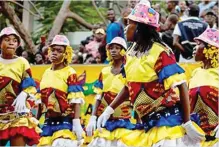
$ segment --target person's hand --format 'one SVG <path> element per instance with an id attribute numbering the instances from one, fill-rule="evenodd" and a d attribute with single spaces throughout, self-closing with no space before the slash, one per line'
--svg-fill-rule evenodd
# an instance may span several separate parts
<path id="1" fill-rule="evenodd" d="M 194 126 L 192 123 L 191 119 L 190 121 L 188 121 L 184 124 L 182 126 L 185 130 L 188 137 L 195 142 L 199 142 L 203 140 L 204 140 L 205 135 L 200 133 L 199 131 L 198 133 L 198 131 Z"/>
<path id="2" fill-rule="evenodd" d="M 92 136 L 92 132 L 96 130 L 96 121 L 97 117 L 93 115 L 90 117 L 90 118 L 89 122 L 86 128 L 86 131 L 88 136 Z"/>
<path id="3" fill-rule="evenodd" d="M 103 113 L 102 113 L 98 119 L 97 124 L 97 128 L 101 130 L 102 129 L 100 128 L 105 126 L 105 124 L 110 117 L 110 115 L 114 113 L 114 109 L 113 109 L 109 106 L 108 106 Z"/>
<path id="4" fill-rule="evenodd" d="M 72 128 L 75 133 L 77 137 L 77 140 L 81 140 L 82 139 L 83 129 L 80 122 L 80 119 L 73 119 L 72 124 L 73 122 L 73 124 Z"/>
<path id="5" fill-rule="evenodd" d="M 15 108 L 15 112 L 20 113 L 24 112 L 29 113 L 30 111 L 26 106 L 26 101 L 28 94 L 27 93 L 22 91 L 17 97 L 12 104 L 12 106 L 16 107 Z"/>

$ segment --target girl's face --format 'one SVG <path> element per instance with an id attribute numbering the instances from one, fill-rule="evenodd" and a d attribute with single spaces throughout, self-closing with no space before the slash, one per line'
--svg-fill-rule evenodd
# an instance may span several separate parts
<path id="1" fill-rule="evenodd" d="M 203 61 L 205 59 L 205 55 L 203 53 L 204 47 L 205 49 L 205 45 L 202 41 L 198 41 L 196 47 L 195 56 L 195 60 L 198 61 Z"/>
<path id="2" fill-rule="evenodd" d="M 1 42 L 2 56 L 9 56 L 13 57 L 15 54 L 15 52 L 19 44 L 17 37 L 14 35 L 7 35 L 9 36 L 5 36 L 3 37 Z"/>
<path id="3" fill-rule="evenodd" d="M 127 33 L 126 31 L 127 41 L 132 41 L 130 42 L 134 41 L 134 35 L 136 30 L 137 24 L 137 23 L 131 20 L 128 20 Z"/>
<path id="4" fill-rule="evenodd" d="M 120 45 L 116 44 L 112 44 L 109 46 L 109 50 L 110 56 L 111 56 L 113 60 L 118 60 L 122 58 L 122 55 L 120 53 L 122 49 L 122 47 Z"/>
<path id="5" fill-rule="evenodd" d="M 65 55 L 65 47 L 60 45 L 55 45 L 51 46 L 50 61 L 54 64 L 59 64 L 64 61 L 63 59 Z"/>

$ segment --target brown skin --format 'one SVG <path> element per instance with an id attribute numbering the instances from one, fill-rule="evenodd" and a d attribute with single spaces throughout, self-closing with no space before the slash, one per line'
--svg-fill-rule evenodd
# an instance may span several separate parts
<path id="1" fill-rule="evenodd" d="M 183 122 L 185 123 L 190 120 L 190 106 L 189 99 L 188 88 L 186 84 L 187 83 L 183 83 L 183 84 L 178 85 L 178 87 L 180 94 L 180 102 L 182 106 L 181 109 L 182 107 L 183 117 Z"/>
<path id="2" fill-rule="evenodd" d="M 1 57 L 5 59 L 11 59 L 16 58 L 15 52 L 19 44 L 17 37 L 14 35 L 7 35 L 9 36 L 5 36 L 2 38 L 1 45 L 2 55 Z"/>
<path id="3" fill-rule="evenodd" d="M 20 135 L 16 135 L 16 136 L 10 139 L 10 145 L 13 146 L 25 146 L 26 144 L 25 138 L 24 137 Z"/>
<path id="4" fill-rule="evenodd" d="M 109 10 L 108 12 L 107 10 L 107 18 L 112 24 L 115 20 L 115 12 L 113 10 Z"/>
<path id="5" fill-rule="evenodd" d="M 200 41 L 197 41 L 196 51 L 195 56 L 195 60 L 198 61 L 202 61 L 203 63 L 203 68 L 207 69 L 212 67 L 211 64 L 210 60 L 208 60 L 206 59 L 204 54 L 203 53 L 205 46 L 204 42 Z"/>
<path id="6" fill-rule="evenodd" d="M 134 8 L 139 1 L 140 0 L 129 0 L 129 2 L 128 3 L 131 8 L 134 9 Z"/>
<path id="7" fill-rule="evenodd" d="M 175 11 L 175 6 L 176 6 L 174 2 L 172 0 L 168 0 L 167 5 L 167 10 L 171 13 Z"/>
<path id="8" fill-rule="evenodd" d="M 79 119 L 80 117 L 80 110 L 81 104 L 75 104 L 73 105 L 74 109 L 74 117 L 75 119 Z"/>
<path id="9" fill-rule="evenodd" d="M 51 47 L 50 60 L 52 63 L 52 70 L 58 70 L 63 68 L 66 67 L 65 62 L 64 64 L 63 60 L 65 53 L 65 47 L 63 46 L 58 45 L 54 45 L 52 46 Z"/>
<path id="10" fill-rule="evenodd" d="M 126 34 L 127 40 L 128 41 L 132 41 L 130 42 L 134 41 L 134 35 L 137 25 L 137 23 L 129 19 L 128 22 L 128 26 Z"/>
<path id="11" fill-rule="evenodd" d="M 180 93 L 180 101 L 182 106 L 183 112 L 183 121 L 186 122 L 190 120 L 190 106 L 189 102 L 188 89 L 185 83 L 182 84 L 178 86 Z M 116 97 L 110 105 L 113 109 L 115 109 L 123 102 L 129 97 L 126 96 L 130 94 L 129 93 L 128 87 L 124 86 L 124 87 Z M 134 36 L 136 25 L 136 23 L 132 21 L 129 21 L 129 24 L 127 32 L 127 40 L 129 41 L 133 41 L 133 37 L 131 36 Z"/>
<path id="12" fill-rule="evenodd" d="M 59 70 L 65 68 L 67 66 L 64 62 L 63 57 L 64 59 L 65 47 L 65 46 L 58 45 L 54 45 L 52 46 L 51 47 L 51 52 L 49 56 L 51 63 L 52 61 L 52 65 L 51 69 L 55 71 L 55 70 Z M 39 119 L 41 117 L 42 113 L 42 109 L 41 104 L 38 105 L 38 109 L 37 118 Z M 49 116 L 54 117 L 61 115 L 57 113 L 55 113 L 50 111 L 49 113 L 48 111 Z"/>
<path id="13" fill-rule="evenodd" d="M 15 54 L 15 52 L 17 48 L 19 45 L 19 43 L 17 37 L 14 35 L 7 35 L 9 36 L 5 36 L 2 38 L 1 45 L 2 55 L 0 56 L 4 59 L 12 59 L 17 58 Z M 10 139 L 11 146 L 25 146 L 26 144 L 25 138 L 24 137 L 20 135 L 17 135 L 11 138 Z M 6 139 L 5 141 L 1 141 L 0 145 L 4 145 L 7 141 Z"/>
<path id="14" fill-rule="evenodd" d="M 179 43 L 180 41 L 180 36 L 176 35 L 174 35 L 173 38 L 173 46 L 180 50 L 182 52 L 184 52 L 185 51 L 181 44 Z"/>
<path id="15" fill-rule="evenodd" d="M 121 69 L 121 66 L 123 62 L 123 56 L 120 55 L 120 50 L 121 52 L 122 48 L 120 45 L 116 44 L 111 44 L 108 49 L 113 61 L 112 69 L 111 72 L 115 75 L 119 74 Z M 93 113 L 91 114 L 96 116 L 97 115 L 96 112 L 97 114 L 97 109 L 99 106 L 101 102 L 101 100 L 96 100 L 94 108 L 92 112 Z M 124 96 L 127 97 L 127 95 Z M 127 99 L 126 97 L 125 99 Z"/>
<path id="16" fill-rule="evenodd" d="M 113 101 L 110 105 L 110 108 L 111 106 L 114 110 L 115 109 L 122 103 L 127 100 L 128 100 L 129 95 L 129 91 L 127 86 L 124 86 L 122 89 Z"/>
<path id="17" fill-rule="evenodd" d="M 208 14 L 204 16 L 205 21 L 209 24 L 210 28 L 212 28 L 216 20 L 215 16 L 210 14 Z"/>
<path id="18" fill-rule="evenodd" d="M 203 42 L 201 41 L 197 41 L 196 49 L 195 58 L 196 61 L 201 61 L 205 60 L 205 55 L 204 57 L 203 51 L 205 46 Z"/>

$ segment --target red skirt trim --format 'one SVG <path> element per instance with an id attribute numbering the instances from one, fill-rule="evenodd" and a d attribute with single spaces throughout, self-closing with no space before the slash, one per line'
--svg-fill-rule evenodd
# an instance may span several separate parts
<path id="1" fill-rule="evenodd" d="M 21 126 L 23 127 L 14 127 L 3 130 L 0 130 L 0 136 L 1 136 L 0 140 L 8 140 L 13 137 L 17 135 L 21 135 L 24 136 L 27 141 L 27 145 L 31 146 L 39 143 L 40 136 L 35 130 L 35 128 L 31 128 L 31 129 L 27 127 Z"/>

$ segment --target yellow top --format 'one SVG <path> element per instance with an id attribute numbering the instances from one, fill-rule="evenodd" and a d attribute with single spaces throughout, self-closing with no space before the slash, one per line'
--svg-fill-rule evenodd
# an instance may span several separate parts
<path id="1" fill-rule="evenodd" d="M 215 128 L 218 124 L 218 96 L 219 96 L 218 92 L 219 84 L 218 86 L 219 80 L 219 71 L 218 73 L 219 68 L 218 67 L 216 68 L 204 69 L 200 68 L 196 69 L 193 73 L 191 78 L 189 82 L 189 91 L 190 103 L 191 113 L 196 113 L 199 115 L 200 127 L 204 130 L 206 134 L 210 135 L 214 134 L 214 130 Z"/>
<path id="2" fill-rule="evenodd" d="M 55 112 L 62 113 L 66 115 L 70 114 L 72 112 L 72 108 L 70 107 L 70 103 L 74 101 L 78 103 L 82 102 L 81 99 L 83 100 L 84 97 L 82 85 L 78 82 L 77 77 L 75 70 L 72 67 L 68 66 L 64 68 L 59 70 L 51 70 L 51 68 L 47 69 L 44 73 L 42 77 L 42 79 L 40 83 L 40 90 L 42 102 L 46 105 L 47 111 L 51 110 Z M 78 102 L 75 101 L 79 100 Z"/>
<path id="3" fill-rule="evenodd" d="M 124 83 L 120 79 L 121 75 L 120 74 L 116 75 L 112 74 L 111 69 L 113 67 L 109 66 L 108 67 L 104 67 L 101 72 L 98 80 L 94 86 L 94 91 L 98 94 L 102 94 L 102 97 L 100 106 L 98 108 L 97 113 L 98 117 L 109 104 L 113 101 L 117 94 L 121 91 L 124 86 Z M 115 109 L 115 113 L 113 114 L 113 118 L 117 119 L 118 118 L 130 118 L 131 116 L 130 101 L 124 101 L 120 106 Z"/>
<path id="4" fill-rule="evenodd" d="M 135 51 L 133 46 L 129 51 L 126 59 L 126 63 L 122 72 L 122 73 L 125 78 L 125 83 L 129 90 L 131 101 L 134 107 L 134 109 L 138 114 L 140 118 L 154 111 L 158 111 L 164 109 L 165 107 L 169 107 L 175 104 L 179 101 L 179 98 L 173 90 L 174 87 L 183 83 L 186 82 L 186 77 L 183 70 L 176 62 L 173 52 L 168 48 L 156 42 L 152 45 L 151 49 L 138 57 L 136 56 L 137 52 Z"/>
<path id="5" fill-rule="evenodd" d="M 208 69 L 198 68 L 193 71 L 192 76 L 189 82 L 189 86 L 190 90 L 192 88 L 203 86 L 212 86 L 218 88 L 219 88 L 219 68 L 212 68 Z"/>
<path id="6" fill-rule="evenodd" d="M 0 105 L 6 109 L 6 107 L 13 107 L 10 105 L 14 102 L 13 101 L 21 91 L 24 91 L 30 94 L 34 94 L 36 93 L 36 89 L 35 87 L 36 85 L 32 77 L 32 76 L 29 63 L 28 62 L 25 58 L 21 57 L 19 57 L 12 59 L 4 59 L 0 57 L 0 90 Z M 0 111 L 1 113 L 1 109 L 0 107 Z M 9 110 L 12 111 L 12 109 Z"/>

